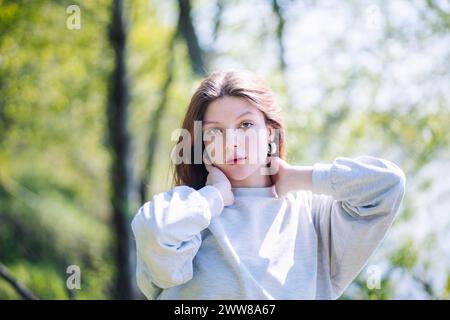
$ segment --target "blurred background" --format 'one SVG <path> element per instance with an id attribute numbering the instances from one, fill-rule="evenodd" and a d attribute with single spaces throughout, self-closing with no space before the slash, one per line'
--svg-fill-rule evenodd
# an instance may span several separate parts
<path id="1" fill-rule="evenodd" d="M 316 162 L 332 162 L 337 155 L 351 157 L 366 154 L 391 160 L 401 167 L 407 175 L 407 190 L 400 214 L 385 240 L 341 299 L 448 299 L 450 295 L 450 17 L 450 2 L 445 0 L 340 1 L 336 0 L 177 0 L 17 1 L 0 0 L 0 299 L 142 299 L 135 285 L 133 241 L 129 223 L 139 207 L 156 193 L 168 190 L 171 186 L 170 152 L 175 142 L 170 140 L 173 130 L 179 128 L 191 96 L 203 76 L 215 70 L 232 68 L 250 70 L 262 76 L 276 93 L 287 123 L 288 161 L 300 165 L 311 165 Z"/>

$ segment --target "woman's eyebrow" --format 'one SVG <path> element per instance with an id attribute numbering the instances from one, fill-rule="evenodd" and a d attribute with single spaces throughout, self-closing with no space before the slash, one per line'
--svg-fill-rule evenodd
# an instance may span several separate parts
<path id="1" fill-rule="evenodd" d="M 247 111 L 238 116 L 235 120 L 237 120 L 242 117 L 248 114 L 253 114 L 253 112 L 251 111 Z M 220 123 L 221 122 L 215 121 L 203 121 L 204 124 L 216 123 Z"/>

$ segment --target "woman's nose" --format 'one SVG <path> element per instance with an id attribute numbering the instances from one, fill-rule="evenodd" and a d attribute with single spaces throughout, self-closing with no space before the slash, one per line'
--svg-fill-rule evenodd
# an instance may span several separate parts
<path id="1" fill-rule="evenodd" d="M 227 129 L 225 135 L 225 146 L 227 150 L 232 150 L 234 153 L 234 148 L 237 147 L 238 143 L 237 138 L 237 130 L 233 129 Z"/>

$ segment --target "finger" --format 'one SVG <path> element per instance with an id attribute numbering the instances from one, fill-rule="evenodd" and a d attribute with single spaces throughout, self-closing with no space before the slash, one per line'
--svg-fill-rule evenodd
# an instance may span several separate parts
<path id="1" fill-rule="evenodd" d="M 275 182 L 275 177 L 274 177 L 271 175 L 269 175 L 269 177 L 271 181 L 271 185 L 273 185 L 277 182 Z"/>
<path id="2" fill-rule="evenodd" d="M 271 157 L 271 158 L 268 165 L 270 175 L 276 175 L 278 174 L 280 165 L 282 160 L 278 157 Z"/>
<path id="3" fill-rule="evenodd" d="M 276 156 L 272 156 L 274 157 L 271 157 L 270 161 L 270 165 L 273 166 L 277 166 L 281 164 L 282 160 L 282 159 Z"/>
<path id="4" fill-rule="evenodd" d="M 214 166 L 205 163 L 205 165 L 204 163 L 205 167 L 209 174 L 210 172 L 211 174 L 211 171 L 213 167 Z"/>

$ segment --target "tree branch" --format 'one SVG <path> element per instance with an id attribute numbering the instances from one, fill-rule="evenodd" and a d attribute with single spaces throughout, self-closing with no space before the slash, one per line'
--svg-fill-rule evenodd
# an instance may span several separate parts
<path id="1" fill-rule="evenodd" d="M 27 288 L 16 280 L 11 274 L 8 270 L 6 266 L 1 263 L 0 264 L 0 277 L 10 284 L 21 297 L 27 300 L 39 300 L 36 295 L 35 295 Z"/>

